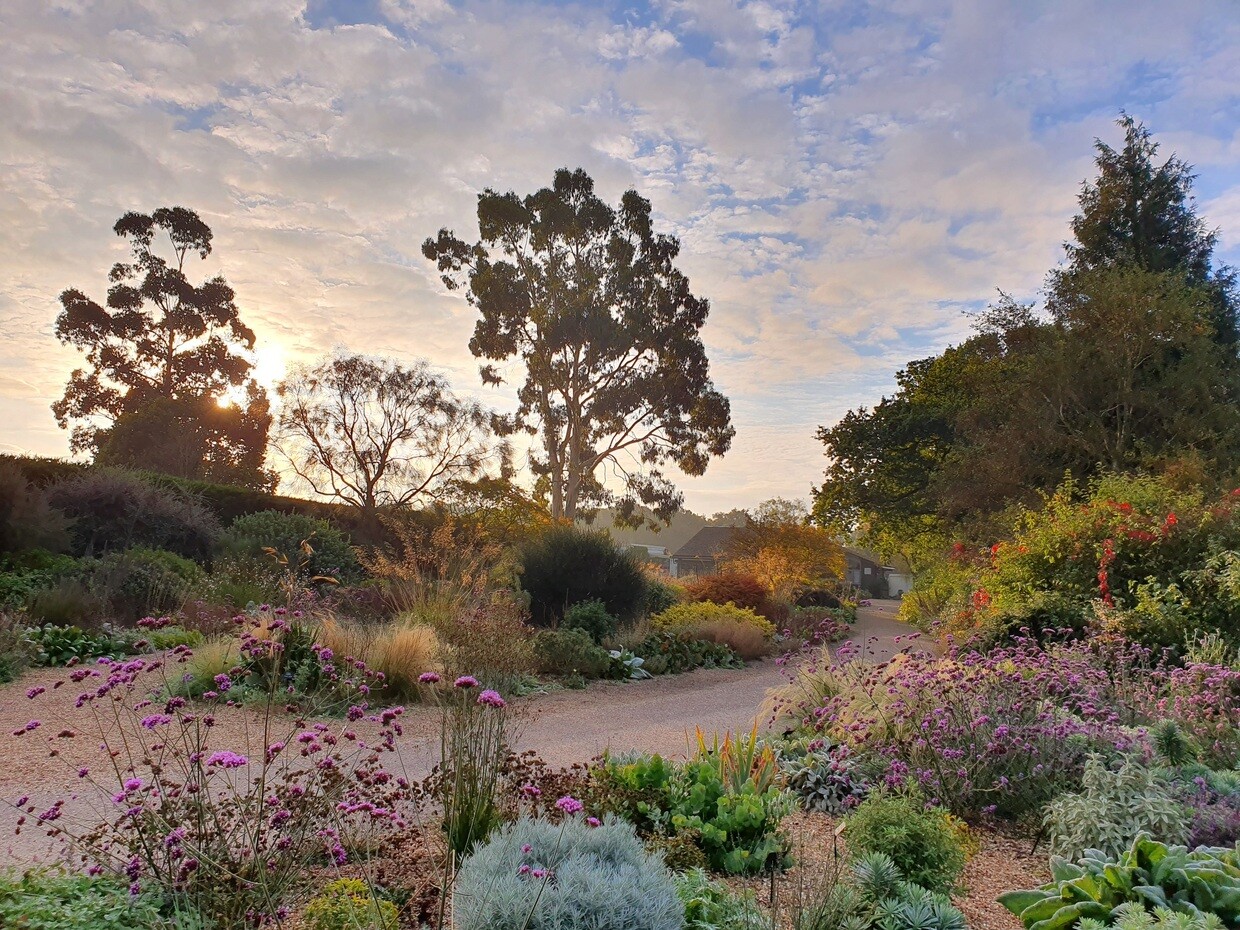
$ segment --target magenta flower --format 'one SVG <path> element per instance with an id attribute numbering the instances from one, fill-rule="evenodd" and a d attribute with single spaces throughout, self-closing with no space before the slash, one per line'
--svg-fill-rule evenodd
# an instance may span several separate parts
<path id="1" fill-rule="evenodd" d="M 131 778 L 126 780 L 123 784 L 125 791 L 130 792 L 140 790 L 143 786 L 143 781 L 138 778 Z"/>
<path id="2" fill-rule="evenodd" d="M 488 689 L 481 692 L 478 697 L 477 703 L 499 709 L 506 707 L 506 702 L 497 691 Z"/>
<path id="3" fill-rule="evenodd" d="M 248 759 L 234 752 L 225 750 L 213 753 L 208 759 L 207 763 L 208 767 L 237 768 L 248 764 Z"/>
<path id="4" fill-rule="evenodd" d="M 441 676 L 434 672 L 424 672 L 419 677 L 419 683 L 426 685 L 435 684 L 441 681 Z"/>
<path id="5" fill-rule="evenodd" d="M 454 687 L 465 689 L 477 687 L 478 683 L 477 679 L 472 676 L 464 675 L 457 678 L 454 683 Z"/>
<path id="6" fill-rule="evenodd" d="M 601 826 L 601 821 L 596 817 L 591 816 L 586 818 L 586 823 L 591 827 L 597 827 Z"/>
<path id="7" fill-rule="evenodd" d="M 528 797 L 537 797 L 541 796 L 541 791 L 537 786 L 527 782 L 526 784 L 522 785 L 520 790 L 522 794 Z"/>
<path id="8" fill-rule="evenodd" d="M 521 852 L 526 855 L 532 851 L 532 845 L 527 843 L 521 846 Z"/>
<path id="9" fill-rule="evenodd" d="M 567 795 L 558 799 L 555 803 L 555 807 L 565 813 L 570 814 L 575 814 L 580 812 L 584 809 L 584 805 L 579 800 Z"/>

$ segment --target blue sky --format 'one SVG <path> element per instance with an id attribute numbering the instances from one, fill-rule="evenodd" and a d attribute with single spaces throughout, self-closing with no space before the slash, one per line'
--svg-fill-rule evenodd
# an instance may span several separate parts
<path id="1" fill-rule="evenodd" d="M 197 209 L 216 232 L 216 251 L 199 270 L 226 274 L 258 339 L 261 377 L 338 348 L 431 360 L 461 388 L 503 409 L 512 396 L 482 387 L 466 347 L 474 318 L 461 297 L 445 292 L 418 245 L 443 225 L 469 236 L 476 193 L 485 186 L 528 192 L 547 183 L 558 166 L 585 167 L 609 200 L 632 186 L 652 200 L 660 225 L 682 238 L 682 266 L 714 309 L 704 333 L 716 381 L 732 399 L 738 435 L 731 454 L 685 486 L 690 507 L 710 513 L 777 495 L 805 497 L 823 467 L 814 429 L 890 390 L 895 369 L 967 334 L 965 311 L 983 306 L 999 289 L 1030 300 L 1060 256 L 1079 183 L 1091 173 L 1092 139 L 1117 140 L 1114 118 L 1122 108 L 1147 122 L 1163 145 L 1197 166 L 1200 212 L 1221 231 L 1219 259 L 1240 264 L 1240 20 L 1233 2 L 894 0 L 880 3 L 670 0 L 642 4 L 369 0 L 8 0 L 0 10 L 0 94 L 7 130 L 0 138 L 0 400 L 6 413 L 0 449 L 64 455 L 68 443 L 47 409 L 78 359 L 51 336 L 58 292 L 73 285 L 102 298 L 108 266 L 124 254 L 109 228 L 122 211 L 178 204 Z"/>

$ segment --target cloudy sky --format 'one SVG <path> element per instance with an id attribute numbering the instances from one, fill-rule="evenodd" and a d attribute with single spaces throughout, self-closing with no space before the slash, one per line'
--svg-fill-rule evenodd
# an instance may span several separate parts
<path id="1" fill-rule="evenodd" d="M 652 200 L 660 225 L 682 238 L 682 267 L 714 308 L 704 333 L 716 382 L 732 399 L 737 435 L 731 454 L 685 486 L 689 506 L 708 513 L 778 495 L 806 497 L 823 464 L 814 428 L 881 396 L 904 361 L 934 353 L 968 331 L 966 315 L 1002 290 L 1034 300 L 1045 272 L 1059 260 L 1079 183 L 1091 173 L 1091 141 L 1118 139 L 1113 121 L 1121 107 L 1147 122 L 1163 145 L 1197 166 L 1200 210 L 1221 232 L 1220 258 L 1240 265 L 1240 16 L 1234 1 L 885 0 L 876 3 L 691 0 L 566 3 L 405 0 L 6 0 L 0 7 L 0 349 L 0 450 L 63 456 L 68 443 L 49 412 L 77 358 L 51 335 L 59 291 L 73 285 L 102 300 L 108 267 L 126 253 L 109 229 L 121 212 L 179 204 L 197 210 L 215 231 L 215 253 L 193 273 L 226 275 L 258 340 L 259 375 L 270 383 L 287 365 L 340 348 L 430 360 L 464 390 L 506 408 L 512 398 L 482 386 L 466 346 L 474 317 L 462 298 L 444 291 L 418 246 L 445 224 L 471 238 L 476 192 L 487 186 L 526 193 L 547 184 L 558 166 L 584 167 L 609 201 L 632 186 Z"/>

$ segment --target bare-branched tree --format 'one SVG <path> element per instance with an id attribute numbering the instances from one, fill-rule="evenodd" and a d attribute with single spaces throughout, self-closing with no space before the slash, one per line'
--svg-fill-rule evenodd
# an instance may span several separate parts
<path id="1" fill-rule="evenodd" d="M 382 508 L 409 504 L 417 498 L 434 500 L 447 481 L 481 474 L 492 464 L 506 468 L 507 448 L 493 439 L 490 412 L 478 404 L 457 398 L 444 378 L 421 359 L 406 367 L 392 360 L 340 354 L 315 365 L 296 369 L 276 388 L 282 405 L 277 420 L 277 446 L 295 472 L 316 493 L 355 506 L 370 517 Z"/>

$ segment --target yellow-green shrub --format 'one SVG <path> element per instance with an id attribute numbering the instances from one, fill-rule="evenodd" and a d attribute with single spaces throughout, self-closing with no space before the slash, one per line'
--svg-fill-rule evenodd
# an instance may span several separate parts
<path id="1" fill-rule="evenodd" d="M 306 925 L 313 930 L 394 930 L 398 925 L 398 910 L 392 902 L 378 899 L 364 882 L 357 879 L 339 879 L 326 885 L 321 893 L 309 902 L 305 912 Z"/>
<path id="2" fill-rule="evenodd" d="M 652 627 L 656 630 L 675 630 L 719 622 L 734 622 L 748 624 L 759 630 L 766 639 L 772 639 L 775 633 L 775 627 L 770 621 L 750 609 L 739 607 L 732 603 L 720 604 L 708 601 L 675 604 L 652 618 Z"/>

